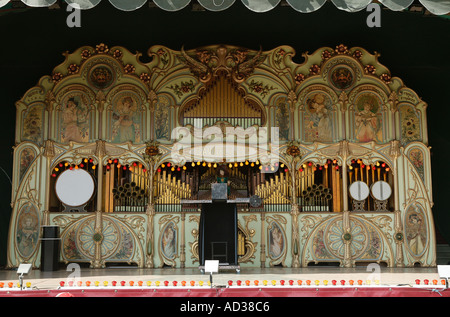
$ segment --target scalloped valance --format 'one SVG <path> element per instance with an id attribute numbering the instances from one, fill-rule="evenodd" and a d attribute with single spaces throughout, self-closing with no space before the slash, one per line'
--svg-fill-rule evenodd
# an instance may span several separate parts
<path id="1" fill-rule="evenodd" d="M 280 4 L 282 0 L 196 0 L 202 6 L 207 10 L 214 11 L 222 11 L 232 6 L 235 2 L 241 1 L 249 10 L 260 13 L 270 11 Z M 372 2 L 377 2 L 394 11 L 401 11 L 407 9 L 413 4 L 414 0 L 380 0 L 376 1 L 370 0 L 330 0 L 338 9 L 350 12 L 355 12 L 363 10 Z M 195 0 L 107 0 L 116 8 L 125 11 L 131 11 L 139 9 L 148 2 L 152 2 L 158 7 L 167 11 L 177 11 L 183 9 Z M 302 13 L 308 13 L 313 12 L 321 8 L 328 0 L 286 0 L 286 3 L 295 10 Z M 419 0 L 423 7 L 433 14 L 438 15 L 448 14 L 450 11 L 450 0 Z M 69 4 L 77 4 L 80 8 L 84 10 L 93 8 L 99 4 L 102 0 L 63 0 Z M 58 0 L 20 0 L 25 4 L 31 7 L 47 7 L 55 4 Z M 0 7 L 7 5 L 12 0 L 0 0 Z"/>

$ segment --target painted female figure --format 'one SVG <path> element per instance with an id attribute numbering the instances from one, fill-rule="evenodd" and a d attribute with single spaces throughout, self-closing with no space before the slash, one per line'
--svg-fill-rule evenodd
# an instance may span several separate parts
<path id="1" fill-rule="evenodd" d="M 356 137 L 359 142 L 369 142 L 377 139 L 378 121 L 377 115 L 373 112 L 373 105 L 368 102 L 363 103 L 363 110 L 358 112 L 355 116 L 356 122 L 356 126 L 357 130 L 356 133 Z"/>
<path id="2" fill-rule="evenodd" d="M 116 111 L 113 115 L 113 119 L 117 120 L 113 123 L 113 129 L 112 134 L 113 142 L 120 143 L 129 141 L 136 142 L 140 142 L 140 134 L 139 125 L 134 122 L 133 118 L 137 110 L 137 106 L 134 101 L 131 97 L 125 97 L 117 106 Z"/>
<path id="3" fill-rule="evenodd" d="M 312 99 L 308 100 L 309 104 L 309 108 L 311 112 L 309 119 L 309 129 L 312 133 L 313 141 L 319 141 L 326 142 L 332 140 L 332 126 L 329 109 L 328 110 L 325 103 L 326 101 L 325 96 L 320 93 L 316 93 Z"/>

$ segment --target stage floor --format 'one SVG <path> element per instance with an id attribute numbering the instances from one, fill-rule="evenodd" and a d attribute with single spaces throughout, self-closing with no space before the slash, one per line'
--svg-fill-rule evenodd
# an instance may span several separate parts
<path id="1" fill-rule="evenodd" d="M 208 284 L 211 275 L 203 273 L 197 268 L 174 268 L 144 269 L 125 267 L 114 267 L 102 269 L 77 268 L 77 270 L 70 270 L 61 269 L 57 271 L 45 272 L 33 269 L 24 279 L 24 286 L 29 283 L 27 288 L 21 291 L 18 285 L 18 278 L 16 270 L 0 270 L 0 296 L 56 296 L 62 293 L 69 293 L 74 296 L 135 296 L 214 297 L 224 296 L 241 297 L 260 296 L 269 297 L 288 296 L 292 297 L 307 296 L 340 296 L 404 296 L 409 297 L 450 296 L 450 292 L 439 276 L 437 268 L 388 268 L 376 266 L 374 271 L 369 267 L 343 268 L 337 267 L 277 268 L 242 268 L 238 274 L 235 270 L 222 270 L 212 275 L 212 287 Z M 420 280 L 419 285 L 415 280 Z M 426 285 L 425 280 L 430 281 Z"/>

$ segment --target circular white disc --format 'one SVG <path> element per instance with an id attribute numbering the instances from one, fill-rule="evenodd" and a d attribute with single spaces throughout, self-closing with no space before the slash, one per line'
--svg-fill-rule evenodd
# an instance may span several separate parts
<path id="1" fill-rule="evenodd" d="M 349 188 L 349 191 L 352 198 L 359 201 L 364 200 L 368 197 L 370 192 L 369 188 L 367 184 L 361 181 L 356 181 L 351 184 Z"/>
<path id="2" fill-rule="evenodd" d="M 391 195 L 392 191 L 390 186 L 387 182 L 383 181 L 378 181 L 373 184 L 372 183 L 371 190 L 372 196 L 376 199 L 382 201 L 389 199 Z"/>
<path id="3" fill-rule="evenodd" d="M 82 206 L 90 200 L 94 193 L 95 186 L 94 181 L 90 174 L 86 171 L 81 169 L 75 169 L 71 170 L 67 170 L 60 174 L 56 182 L 55 188 L 57 196 L 62 203 L 68 206 Z"/>

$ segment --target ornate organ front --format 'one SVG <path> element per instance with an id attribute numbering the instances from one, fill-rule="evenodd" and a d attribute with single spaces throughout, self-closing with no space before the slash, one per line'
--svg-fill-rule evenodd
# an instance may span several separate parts
<path id="1" fill-rule="evenodd" d="M 345 267 L 374 262 L 383 263 L 390 267 L 435 265 L 435 247 L 432 202 L 430 152 L 428 147 L 425 103 L 378 61 L 378 57 L 359 47 L 322 47 L 307 57 L 302 65 L 293 62 L 294 48 L 282 46 L 266 51 L 223 45 L 214 45 L 196 49 L 175 51 L 163 46 L 153 46 L 147 51 L 152 60 L 145 64 L 123 47 L 110 47 L 102 43 L 95 47 L 82 47 L 71 54 L 35 87 L 31 88 L 17 104 L 17 121 L 8 263 L 9 268 L 28 261 L 38 268 L 40 263 L 38 239 L 41 225 L 58 225 L 61 230 L 61 262 L 86 262 L 96 268 L 119 262 L 140 267 L 194 267 L 198 265 L 199 205 L 180 203 L 188 199 L 209 199 L 211 183 L 221 178 L 229 184 L 229 196 L 237 199 L 258 195 L 263 205 L 256 207 L 244 202 L 238 205 L 239 218 L 238 253 L 241 267 L 282 266 L 297 267 L 323 263 L 337 263 Z M 61 174 L 77 169 L 85 170 L 95 182 L 95 193 L 86 205 L 65 209 L 54 188 Z M 180 140 L 174 131 L 181 131 L 185 137 Z"/>

